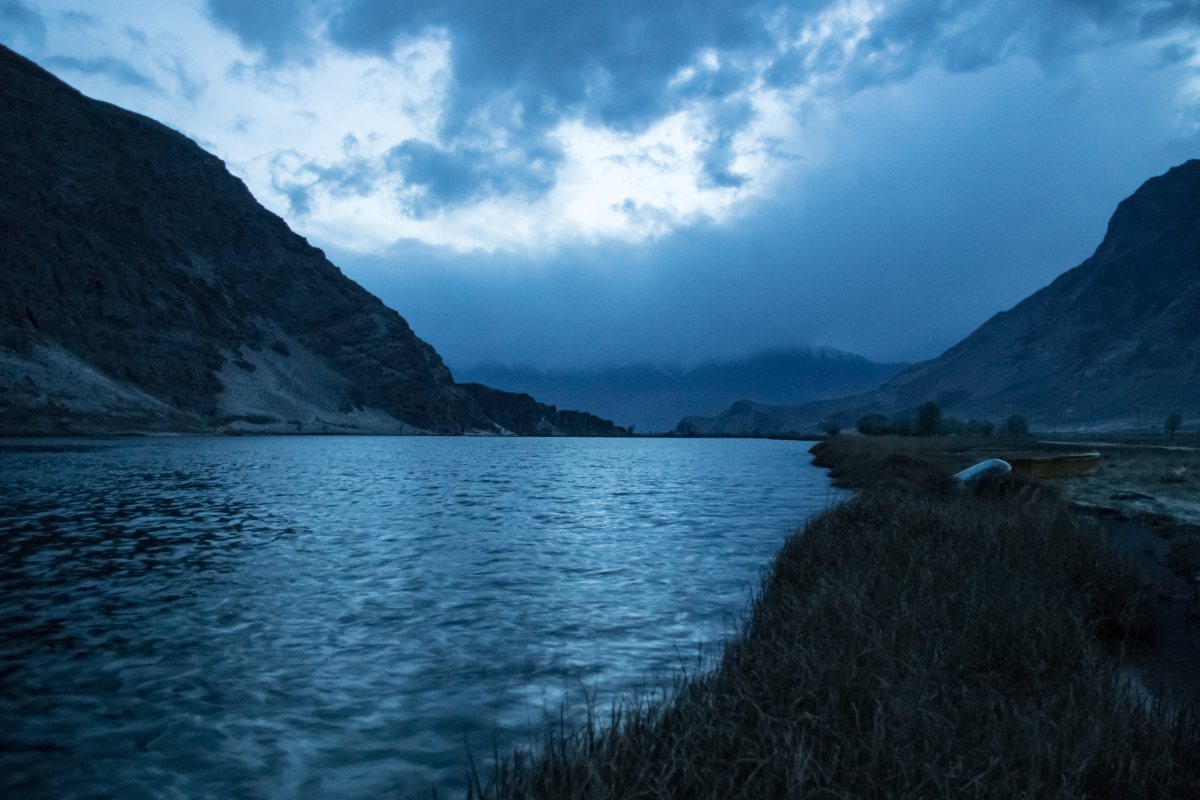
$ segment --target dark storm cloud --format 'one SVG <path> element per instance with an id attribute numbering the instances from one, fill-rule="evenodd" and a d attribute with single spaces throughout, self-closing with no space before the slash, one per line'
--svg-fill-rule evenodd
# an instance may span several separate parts
<path id="1" fill-rule="evenodd" d="M 748 180 L 747 176 L 732 172 L 731 165 L 734 157 L 733 146 L 733 132 L 739 129 L 753 117 L 753 111 L 749 103 L 744 102 L 727 102 L 720 104 L 710 116 L 710 129 L 716 132 L 701 154 L 701 165 L 703 172 L 700 185 L 707 187 L 736 188 L 745 184 Z"/>
<path id="2" fill-rule="evenodd" d="M 273 176 L 271 182 L 272 188 L 285 197 L 288 201 L 290 213 L 298 217 L 305 217 L 310 214 L 312 207 L 312 186 L 295 181 L 281 179 Z"/>
<path id="3" fill-rule="evenodd" d="M 127 25 L 122 28 L 122 33 L 132 41 L 141 46 L 149 46 L 149 38 L 145 32 L 133 26 Z"/>
<path id="4" fill-rule="evenodd" d="M 410 139 L 393 148 L 386 157 L 388 165 L 402 174 L 409 185 L 424 188 L 428 202 L 419 202 L 407 210 L 415 218 L 422 218 L 430 211 L 443 207 L 463 204 L 483 191 L 482 178 L 475 154 L 468 150 L 452 152 L 420 140 Z"/>
<path id="5" fill-rule="evenodd" d="M 745 66 L 728 59 L 720 69 L 667 89 L 668 80 L 705 48 L 750 53 L 770 43 L 760 4 L 734 1 L 654 3 L 630 2 L 422 2 L 399 3 L 362 1 L 321 6 L 325 36 L 336 46 L 349 51 L 389 55 L 397 44 L 435 29 L 449 33 L 453 79 L 442 117 L 439 146 L 406 141 L 394 151 L 391 163 L 425 191 L 415 214 L 498 194 L 533 195 L 551 189 L 560 154 L 548 134 L 565 113 L 576 114 L 621 129 L 635 131 L 688 99 L 724 97 L 746 84 Z M 222 2 L 210 0 L 212 17 L 273 60 L 308 51 L 310 32 L 292 27 L 272 28 L 257 18 L 243 20 Z M 723 146 L 736 131 L 718 132 L 710 160 L 713 181 L 731 183 L 740 179 L 722 168 Z M 477 144 L 481 131 L 505 130 L 507 156 L 500 159 Z M 272 14 L 305 19 L 302 2 L 289 9 L 276 7 Z"/>
<path id="6" fill-rule="evenodd" d="M 452 43 L 458 112 L 449 126 L 459 125 L 472 108 L 496 92 L 515 90 L 524 98 L 541 98 L 529 121 L 536 124 L 548 105 L 551 114 L 586 102 L 588 114 L 617 127 L 636 127 L 661 114 L 671 103 L 663 85 L 703 47 L 732 51 L 764 47 L 771 41 L 760 14 L 764 3 L 740 0 L 645 2 L 634 0 L 585 0 L 571 3 L 542 0 L 502 3 L 427 0 L 398 4 L 385 0 L 359 0 L 339 5 L 329 19 L 329 38 L 346 49 L 389 54 L 395 43 L 433 28 L 448 29 Z M 736 80 L 710 89 L 715 92 L 735 88 Z"/>
<path id="7" fill-rule="evenodd" d="M 309 170 L 321 183 L 322 187 L 329 191 L 334 197 L 367 196 L 373 191 L 380 176 L 378 166 L 372 161 L 358 156 L 330 166 L 310 166 Z"/>
<path id="8" fill-rule="evenodd" d="M 156 93 L 164 93 L 163 88 L 151 77 L 124 60 L 109 56 L 83 58 L 61 55 L 42 58 L 43 65 L 52 70 L 64 70 L 89 75 L 102 75 L 124 85 Z"/>
<path id="9" fill-rule="evenodd" d="M 1160 7 L 1147 12 L 1139 21 L 1140 34 L 1144 36 L 1151 36 L 1160 34 L 1182 26 L 1200 26 L 1200 5 L 1192 0 L 1175 0 L 1175 2 L 1159 4 Z"/>
<path id="10" fill-rule="evenodd" d="M 1192 58 L 1196 56 L 1197 52 L 1196 48 L 1175 43 L 1171 43 L 1163 47 L 1159 50 L 1159 60 L 1162 65 L 1169 66 Z"/>
<path id="11" fill-rule="evenodd" d="M 175 80 L 179 95 L 190 102 L 195 102 L 208 86 L 208 82 L 190 69 L 181 56 L 171 54 L 164 56 L 164 68 L 171 73 Z"/>
<path id="12" fill-rule="evenodd" d="M 576 113 L 620 129 L 636 129 L 659 117 L 684 96 L 722 96 L 742 87 L 746 78 L 731 68 L 664 92 L 664 85 L 704 47 L 732 50 L 766 45 L 769 39 L 754 3 L 528 2 L 507 3 L 435 2 L 389 3 L 366 0 L 344 5 L 329 18 L 330 39 L 345 49 L 389 54 L 396 43 L 436 27 L 449 31 L 454 78 L 443 119 L 440 148 L 409 141 L 395 151 L 393 161 L 412 183 L 427 190 L 412 211 L 418 216 L 438 208 L 503 194 L 529 196 L 550 190 L 561 155 L 547 135 L 564 113 Z M 512 153 L 502 161 L 471 143 L 480 112 L 499 96 L 507 96 L 514 116 L 486 115 L 484 125 L 505 128 Z M 727 158 L 719 141 L 712 150 L 710 177 L 718 183 L 733 183 L 740 179 L 723 168 Z"/>
<path id="13" fill-rule="evenodd" d="M 575 246 L 537 259 L 506 254 L 459 253 L 403 242 L 391 254 L 370 258 L 334 255 L 350 275 L 394 307 L 455 366 L 468 367 L 485 359 L 558 366 L 650 360 L 674 362 L 736 356 L 779 344 L 828 344 L 882 359 L 928 358 L 1087 257 L 1100 241 L 1113 208 L 1145 179 L 1200 151 L 1200 135 L 1175 147 L 1164 141 L 1176 109 L 1170 88 L 1151 88 L 1129 62 L 1117 61 L 1077 78 L 1050 79 L 1026 62 L 972 75 L 924 74 L 905 90 L 871 90 L 846 103 L 845 121 L 824 133 L 840 150 L 829 163 L 794 162 L 782 183 L 792 188 L 726 225 L 694 225 L 651 243 Z M 630 199 L 624 211 L 633 215 L 655 213 Z"/>
<path id="14" fill-rule="evenodd" d="M 546 135 L 565 114 L 579 115 L 621 130 L 637 130 L 697 97 L 718 102 L 745 87 L 766 62 L 765 78 L 774 86 L 789 86 L 826 76 L 823 93 L 842 95 L 908 78 L 930 64 L 955 72 L 975 72 L 1019 55 L 1037 60 L 1045 68 L 1099 43 L 1159 35 L 1179 27 L 1200 25 L 1200 4 L 1186 0 L 946 0 L 905 0 L 885 4 L 867 36 L 848 52 L 839 41 L 817 40 L 796 50 L 789 43 L 831 0 L 780 3 L 772 0 L 673 0 L 649 3 L 638 0 L 513 0 L 503 3 L 470 0 L 315 0 L 272 0 L 247 4 L 237 0 L 207 0 L 211 17 L 274 63 L 310 56 L 321 45 L 388 56 L 396 45 L 435 30 L 446 32 L 450 41 L 453 76 L 437 146 L 408 141 L 396 148 L 390 163 L 425 192 L 411 210 L 418 214 L 503 193 L 526 195 L 550 189 L 558 156 Z M 751 118 L 733 113 L 714 119 L 709 146 L 703 156 L 704 180 L 708 186 L 738 186 L 745 178 L 730 171 L 730 142 Z M 707 48 L 722 55 L 717 70 L 698 69 L 688 80 L 671 81 Z M 478 142 L 501 129 L 509 158 L 497 158 Z"/>
<path id="15" fill-rule="evenodd" d="M 76 10 L 62 12 L 58 18 L 66 25 L 81 28 L 94 28 L 102 22 L 97 15 Z"/>
<path id="16" fill-rule="evenodd" d="M 1103 26 L 1106 35 L 1127 35 L 1131 32 L 1126 17 L 1106 10 L 1103 3 L 1049 2 L 1033 0 L 986 3 L 959 1 L 940 5 L 913 2 L 886 6 L 873 25 L 871 34 L 857 45 L 855 61 L 863 66 L 856 71 L 864 80 L 886 82 L 907 76 L 926 63 L 937 63 L 952 72 L 972 72 L 992 66 L 1013 55 L 1031 56 L 1047 64 L 1088 44 Z M 884 67 L 873 75 L 869 55 L 887 53 L 889 58 L 879 59 Z"/>
<path id="17" fill-rule="evenodd" d="M 503 153 L 504 161 L 498 160 L 496 153 L 469 148 L 447 149 L 411 138 L 391 149 L 386 158 L 387 167 L 403 176 L 408 185 L 421 188 L 424 193 L 408 209 L 413 217 L 420 218 L 441 208 L 463 205 L 491 195 L 537 196 L 554 186 L 554 169 L 561 159 L 561 151 L 549 142 L 523 142 L 521 148 Z"/>
<path id="18" fill-rule="evenodd" d="M 424 139 L 389 139 L 313 161 L 310 153 L 278 152 L 268 174 L 297 217 L 321 208 L 318 196 L 378 198 L 381 187 L 395 187 L 413 217 L 489 199 L 531 200 L 553 187 L 563 158 L 552 133 L 565 118 L 637 134 L 673 111 L 688 110 L 688 136 L 700 139 L 700 188 L 746 188 L 725 224 L 679 222 L 679 210 L 655 206 L 633 188 L 611 206 L 641 227 L 667 233 L 650 242 L 572 244 L 527 255 L 452 251 L 405 241 L 378 258 L 335 255 L 347 271 L 411 319 L 417 331 L 459 366 L 493 358 L 554 364 L 653 359 L 684 361 L 731 355 L 778 344 L 824 343 L 891 360 L 929 356 L 1084 258 L 1099 241 L 1113 206 L 1146 178 L 1200 152 L 1200 135 L 1184 87 L 1193 80 L 1200 3 L 1195 0 L 897 0 L 881 4 L 862 39 L 842 34 L 798 37 L 834 0 L 611 0 L 472 2 L 464 0 L 205 0 L 209 18 L 259 55 L 241 65 L 203 63 L 215 80 L 251 76 L 289 98 L 303 98 L 312 72 L 330 52 L 400 57 L 397 47 L 432 34 L 448 43 L 449 64 L 437 131 Z M 0 39 L 27 47 L 50 68 L 99 75 L 176 100 L 198 96 L 203 85 L 170 53 L 169 37 L 112 22 L 130 8 L 114 2 L 101 15 L 40 13 L 35 0 L 0 0 Z M 819 102 L 790 109 L 802 118 L 803 137 L 754 146 L 776 149 L 769 170 L 739 173 L 739 135 L 757 121 L 744 91 L 761 79 L 774 88 L 809 87 Z M 233 118 L 235 130 L 275 111 L 266 104 Z M 81 51 L 45 52 L 65 31 Z M 631 160 L 658 158 L 647 152 L 624 155 Z"/>
<path id="19" fill-rule="evenodd" d="M 46 35 L 46 25 L 40 14 L 34 9 L 19 0 L 0 0 L 0 42 L 15 47 L 39 47 L 44 44 Z"/>
<path id="20" fill-rule="evenodd" d="M 307 217 L 312 209 L 312 195 L 317 185 L 321 186 L 322 190 L 335 197 L 366 196 L 374 190 L 381 176 L 381 168 L 377 163 L 356 154 L 357 139 L 348 135 L 343 143 L 344 159 L 334 164 L 308 162 L 296 167 L 295 162 L 303 160 L 302 154 L 291 150 L 277 152 L 269 162 L 272 188 L 288 199 L 291 213 L 300 217 Z"/>
<path id="21" fill-rule="evenodd" d="M 308 0 L 207 0 L 207 9 L 212 19 L 237 34 L 244 44 L 263 53 L 269 59 L 276 62 L 305 56 L 312 52 L 315 42 L 312 37 L 313 13 L 318 3 Z"/>
<path id="22" fill-rule="evenodd" d="M 704 188 L 739 188 L 747 182 L 747 176 L 733 172 L 730 165 L 733 159 L 732 144 L 732 134 L 722 131 L 706 146 L 701 155 L 701 165 L 703 172 L 701 184 Z"/>
<path id="23" fill-rule="evenodd" d="M 179 42 L 153 42 L 145 32 L 129 24 L 121 27 L 121 41 L 105 41 L 104 19 L 97 14 L 76 10 L 62 11 L 45 15 L 20 0 L 0 0 L 0 41 L 14 45 L 48 69 L 86 76 L 102 76 L 120 85 L 162 96 L 168 95 L 167 86 L 172 86 L 177 96 L 189 101 L 197 100 L 207 84 L 188 65 L 186 59 L 177 52 Z M 100 45 L 102 54 L 85 56 L 47 50 L 48 26 L 60 34 L 65 31 L 88 40 L 91 45 Z M 167 83 L 156 80 L 143 66 L 150 62 L 165 75 L 160 75 Z M 113 55 L 114 50 L 130 55 L 133 60 Z"/>
<path id="24" fill-rule="evenodd" d="M 849 52 L 828 43 L 813 43 L 811 52 L 793 52 L 775 62 L 767 75 L 777 85 L 800 79 L 805 69 L 819 74 L 842 73 L 833 90 L 844 93 L 906 79 L 924 67 L 935 65 L 953 73 L 973 72 L 992 67 L 1014 57 L 1028 57 L 1050 71 L 1070 57 L 1097 46 L 1160 35 L 1182 27 L 1194 27 L 1199 21 L 1185 3 L 1142 0 L 1108 2 L 1104 0 L 949 0 L 940 4 L 912 0 L 884 4 L 871 24 L 870 33 Z"/>

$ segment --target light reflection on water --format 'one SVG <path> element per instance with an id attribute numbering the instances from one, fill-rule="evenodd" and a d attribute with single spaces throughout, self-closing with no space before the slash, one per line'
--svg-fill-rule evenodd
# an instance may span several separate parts
<path id="1" fill-rule="evenodd" d="M 522 743 L 564 699 L 577 710 L 582 687 L 612 697 L 693 658 L 698 645 L 727 635 L 779 544 L 808 514 L 836 499 L 823 473 L 810 465 L 804 443 L 774 441 L 278 437 L 0 442 L 0 795 L 27 797 L 281 797 L 372 796 L 462 787 L 466 742 L 481 755 Z"/>

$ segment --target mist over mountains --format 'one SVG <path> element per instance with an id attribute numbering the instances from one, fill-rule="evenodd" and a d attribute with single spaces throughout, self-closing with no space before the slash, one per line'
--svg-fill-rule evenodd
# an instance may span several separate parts
<path id="1" fill-rule="evenodd" d="M 540 368 L 489 363 L 453 372 L 461 380 L 476 381 L 511 391 L 523 391 L 563 407 L 585 408 L 642 432 L 672 431 L 681 417 L 693 414 L 717 414 L 735 401 L 749 399 L 764 403 L 787 404 L 842 396 L 874 388 L 907 365 L 900 363 L 879 363 L 831 348 L 805 347 L 781 347 L 762 351 L 742 359 L 705 362 L 687 367 L 642 363 L 600 368 Z"/>

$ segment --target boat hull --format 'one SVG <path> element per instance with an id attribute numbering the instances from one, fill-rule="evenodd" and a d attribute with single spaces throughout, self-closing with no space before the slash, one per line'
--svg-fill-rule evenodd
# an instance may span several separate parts
<path id="1" fill-rule="evenodd" d="M 1009 459 L 1014 473 L 1033 478 L 1053 478 L 1072 477 L 1086 474 L 1094 470 L 1099 464 L 1101 457 L 1099 452 L 1089 452 L 1063 455 Z"/>

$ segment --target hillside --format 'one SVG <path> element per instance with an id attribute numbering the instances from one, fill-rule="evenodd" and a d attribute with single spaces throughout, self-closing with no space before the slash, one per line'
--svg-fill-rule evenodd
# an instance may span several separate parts
<path id="1" fill-rule="evenodd" d="M 522 416 L 503 417 L 512 404 L 489 398 L 488 407 L 502 419 L 484 414 L 475 395 L 457 386 L 436 351 L 416 336 L 402 317 L 347 277 L 275 215 L 263 208 L 221 161 L 184 136 L 152 120 L 88 98 L 12 51 L 0 46 L 0 434 L 105 433 L 132 431 L 220 431 L 406 433 L 522 432 Z M 556 408 L 540 406 L 544 432 L 560 431 Z M 591 428 L 618 431 L 600 419 Z"/>
<path id="2" fill-rule="evenodd" d="M 848 423 L 865 411 L 905 412 L 928 400 L 936 400 L 949 415 L 999 419 L 1011 414 L 1023 414 L 1037 426 L 1070 429 L 1091 429 L 1131 426 L 1139 420 L 1160 419 L 1175 409 L 1191 420 L 1200 414 L 1200 218 L 1200 161 L 1191 160 L 1145 182 L 1134 194 L 1120 203 L 1110 220 L 1105 237 L 1092 256 L 1010 310 L 999 313 L 939 357 L 908 368 L 874 391 L 833 402 L 791 407 L 737 407 L 715 418 L 696 418 L 685 421 L 698 432 L 723 433 L 812 429 L 821 418 L 832 417 Z"/>
<path id="3" fill-rule="evenodd" d="M 715 414 L 736 401 L 748 398 L 767 404 L 791 404 L 844 395 L 873 388 L 906 365 L 878 363 L 830 348 L 793 347 L 767 350 L 742 359 L 705 362 L 689 368 L 644 364 L 592 369 L 542 369 L 489 364 L 454 372 L 459 379 L 477 381 L 511 391 L 524 391 L 563 406 L 587 408 L 644 432 L 671 431 L 682 416 L 693 414 Z"/>

